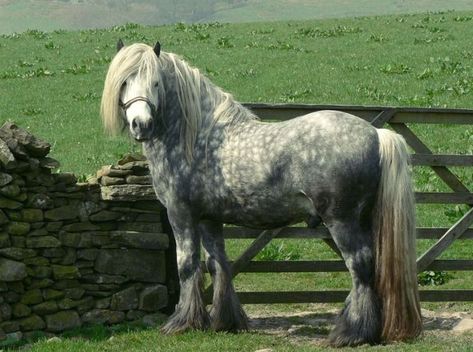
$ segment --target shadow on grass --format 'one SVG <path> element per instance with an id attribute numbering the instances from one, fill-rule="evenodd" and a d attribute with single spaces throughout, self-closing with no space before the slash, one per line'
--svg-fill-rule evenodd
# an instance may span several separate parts
<path id="1" fill-rule="evenodd" d="M 423 327 L 425 331 L 441 330 L 446 331 L 451 331 L 462 319 L 459 317 L 453 317 L 455 316 L 449 317 L 440 316 L 436 317 L 425 317 L 424 315 L 423 320 Z"/>
<path id="2" fill-rule="evenodd" d="M 289 336 L 297 338 L 313 338 L 325 340 L 332 327 L 337 314 L 333 313 L 307 313 L 303 314 L 257 317 L 251 318 L 249 323 L 250 329 L 250 333 L 254 333 L 264 335 Z M 69 330 L 55 336 L 49 333 L 40 331 L 26 333 L 22 340 L 12 339 L 7 339 L 0 342 L 0 351 L 15 351 L 22 350 L 37 342 L 49 340 L 78 340 L 94 342 L 99 342 L 108 340 L 114 336 L 118 336 L 132 332 L 136 332 L 145 331 L 150 329 L 157 330 L 164 320 L 156 321 L 151 325 L 146 325 L 141 322 L 133 322 L 108 326 L 110 325 L 85 325 L 79 328 Z"/>
<path id="3" fill-rule="evenodd" d="M 339 313 L 335 312 L 330 312 L 326 313 L 309 313 L 291 314 L 275 316 L 253 317 L 250 321 L 250 329 L 263 333 L 272 334 L 283 336 L 303 337 L 326 338 L 329 333 L 334 326 Z M 457 314 L 437 314 L 433 313 L 423 315 L 423 327 L 425 331 L 450 331 L 463 319 Z"/>
<path id="4" fill-rule="evenodd" d="M 272 334 L 280 336 L 289 336 L 299 338 L 308 338 L 306 337 L 325 339 L 333 327 L 338 313 L 303 313 L 301 314 L 292 314 L 276 316 L 254 317 L 250 320 L 250 329 L 254 330 L 261 333 Z"/>
<path id="5" fill-rule="evenodd" d="M 114 325 L 86 325 L 66 331 L 60 334 L 54 335 L 50 333 L 39 331 L 30 332 L 20 340 L 13 338 L 8 338 L 0 342 L 0 351 L 11 351 L 23 349 L 26 346 L 42 340 L 55 339 L 55 338 L 60 339 L 83 340 L 97 342 L 107 340 L 114 336 L 132 332 L 137 332 L 152 329 L 159 329 L 159 327 L 165 320 L 156 322 L 157 326 L 152 326 L 146 325 L 141 322 L 133 322 Z"/>

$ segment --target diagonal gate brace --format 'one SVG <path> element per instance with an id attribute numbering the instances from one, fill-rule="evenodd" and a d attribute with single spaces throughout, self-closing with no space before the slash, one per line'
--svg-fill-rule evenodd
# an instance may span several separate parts
<path id="1" fill-rule="evenodd" d="M 417 269 L 419 273 L 427 269 L 428 266 L 432 264 L 435 259 L 441 254 L 458 238 L 466 231 L 473 222 L 473 207 L 460 219 L 428 250 L 417 260 Z"/>
<path id="2" fill-rule="evenodd" d="M 272 230 L 264 230 L 251 244 L 233 263 L 231 267 L 232 279 L 264 248 L 270 241 L 280 233 L 283 228 L 280 228 Z M 206 302 L 211 302 L 211 294 L 213 290 L 213 285 L 211 285 L 205 289 L 204 295 Z"/>
<path id="3" fill-rule="evenodd" d="M 419 139 L 411 129 L 404 124 L 400 123 L 392 123 L 391 126 L 396 132 L 400 134 L 404 137 L 406 141 L 416 153 L 432 155 L 432 151 Z M 458 177 L 447 168 L 443 166 L 431 166 L 432 170 L 455 192 L 468 192 L 469 194 L 469 190 L 458 178 Z"/>
<path id="4" fill-rule="evenodd" d="M 382 128 L 384 124 L 388 122 L 397 112 L 397 110 L 392 108 L 391 108 L 384 110 L 375 117 L 371 122 L 372 125 L 377 128 Z"/>
<path id="5" fill-rule="evenodd" d="M 279 228 L 274 230 L 267 230 L 263 231 L 247 249 L 233 262 L 231 269 L 232 273 L 232 277 L 235 277 L 255 256 L 275 237 L 281 232 L 282 228 Z"/>

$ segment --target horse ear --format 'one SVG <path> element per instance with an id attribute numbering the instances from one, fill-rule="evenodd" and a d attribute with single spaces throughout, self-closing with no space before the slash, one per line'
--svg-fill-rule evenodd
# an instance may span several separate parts
<path id="1" fill-rule="evenodd" d="M 122 40 L 123 39 L 119 39 L 117 43 L 117 52 L 121 50 L 124 46 L 124 44 Z"/>
<path id="2" fill-rule="evenodd" d="M 157 41 L 153 49 L 155 53 L 157 56 L 158 57 L 160 56 L 161 46 L 159 42 L 160 41 Z"/>

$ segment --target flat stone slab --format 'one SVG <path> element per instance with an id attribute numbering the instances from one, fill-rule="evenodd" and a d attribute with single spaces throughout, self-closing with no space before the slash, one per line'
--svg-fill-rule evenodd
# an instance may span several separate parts
<path id="1" fill-rule="evenodd" d="M 55 279 L 57 280 L 70 279 L 75 279 L 80 277 L 81 276 L 79 270 L 76 266 L 70 265 L 72 266 L 60 265 L 52 265 L 53 274 Z"/>
<path id="2" fill-rule="evenodd" d="M 55 169 L 59 167 L 60 165 L 59 161 L 49 157 L 45 157 L 40 160 L 40 166 L 44 168 L 51 169 Z"/>
<path id="3" fill-rule="evenodd" d="M 52 236 L 40 236 L 36 237 L 28 237 L 26 240 L 26 247 L 29 248 L 56 248 L 61 246 L 61 243 L 56 237 Z"/>
<path id="4" fill-rule="evenodd" d="M 113 324 L 122 322 L 125 318 L 125 313 L 121 311 L 115 311 L 104 309 L 95 309 L 88 312 L 83 315 L 82 318 L 83 323 L 96 324 Z"/>
<path id="5" fill-rule="evenodd" d="M 101 187 L 101 196 L 103 200 L 116 201 L 127 201 L 150 200 L 157 200 L 156 195 L 152 186 L 150 185 L 117 185 L 113 186 L 105 186 Z"/>
<path id="6" fill-rule="evenodd" d="M 52 209 L 45 212 L 44 217 L 48 220 L 56 221 L 65 220 L 71 220 L 77 218 L 79 215 L 79 210 L 77 206 L 69 205 L 65 205 L 67 206 L 64 206 Z"/>
<path id="7" fill-rule="evenodd" d="M 147 287 L 142 291 L 139 297 L 139 309 L 146 311 L 157 311 L 160 309 L 165 308 L 168 304 L 168 291 L 166 286 L 158 284 L 153 286 Z"/>
<path id="8" fill-rule="evenodd" d="M 117 177 L 124 177 L 131 174 L 133 170 L 124 170 L 118 169 L 111 165 L 106 165 L 101 168 L 101 169 L 97 171 L 96 176 L 99 180 L 100 179 L 104 176 Z"/>
<path id="9" fill-rule="evenodd" d="M 112 296 L 111 300 L 110 309 L 118 311 L 126 311 L 138 308 L 138 296 L 135 287 L 130 287 L 126 289 L 116 293 Z"/>
<path id="10" fill-rule="evenodd" d="M 29 331 L 40 330 L 44 329 L 46 325 L 43 319 L 37 315 L 32 315 L 28 317 L 20 320 L 19 322 L 21 330 L 25 331 Z"/>
<path id="11" fill-rule="evenodd" d="M 134 175 L 130 175 L 126 177 L 126 183 L 131 184 L 150 185 L 152 184 L 152 179 L 150 175 L 138 176 Z"/>
<path id="12" fill-rule="evenodd" d="M 154 327 L 158 326 L 167 320 L 168 316 L 163 313 L 159 312 L 155 313 L 146 315 L 142 318 L 142 322 L 145 326 L 150 327 Z"/>
<path id="13" fill-rule="evenodd" d="M 0 209 L 0 225 L 1 225 L 5 224 L 9 222 L 9 220 L 5 213 Z M 1 244 L 0 247 L 2 247 Z"/>
<path id="14" fill-rule="evenodd" d="M 36 251 L 31 249 L 20 248 L 12 247 L 8 247 L 4 248 L 0 248 L 0 255 L 14 260 L 20 260 L 20 261 L 26 258 L 30 258 L 36 256 Z"/>
<path id="15" fill-rule="evenodd" d="M 16 164 L 16 160 L 14 156 L 11 152 L 7 144 L 4 140 L 0 139 L 0 162 L 5 168 L 10 169 L 14 168 Z"/>
<path id="16" fill-rule="evenodd" d="M 2 172 L 0 172 L 0 187 L 2 187 L 10 183 L 13 179 L 14 178 L 10 175 Z"/>
<path id="17" fill-rule="evenodd" d="M 131 162 L 138 161 L 145 161 L 146 159 L 146 158 L 143 154 L 133 153 L 127 153 L 118 161 L 118 165 L 123 165 Z"/>
<path id="18" fill-rule="evenodd" d="M 129 280 L 161 283 L 165 283 L 166 275 L 165 256 L 164 251 L 131 249 L 110 249 L 108 250 L 102 250 L 95 263 L 95 270 L 100 273 L 125 276 Z"/>
<path id="19" fill-rule="evenodd" d="M 26 268 L 26 264 L 8 259 L 0 258 L 0 281 L 6 281 L 6 282 L 23 280 L 27 275 Z"/>
<path id="20" fill-rule="evenodd" d="M 100 182 L 102 185 L 106 186 L 121 185 L 126 183 L 125 179 L 121 177 L 103 176 L 102 175 Z"/>
<path id="21" fill-rule="evenodd" d="M 46 323 L 48 331 L 56 332 L 60 332 L 66 330 L 72 329 L 73 328 L 80 327 L 82 323 L 80 317 L 76 311 L 62 311 L 57 313 L 46 316 Z"/>
<path id="22" fill-rule="evenodd" d="M 37 157 L 45 157 L 49 153 L 51 145 L 47 142 L 33 135 L 25 129 L 19 127 L 11 122 L 6 122 L 0 129 L 0 135 L 4 138 L 11 137 L 9 138 L 13 139 L 26 148 L 30 155 Z"/>
<path id="23" fill-rule="evenodd" d="M 119 162 L 118 168 L 124 170 L 132 170 L 135 172 L 133 173 L 140 172 L 149 172 L 149 168 L 148 163 L 147 161 L 132 161 L 127 163 L 121 164 Z"/>
<path id="24" fill-rule="evenodd" d="M 169 235 L 162 233 L 151 233 L 131 231 L 111 231 L 110 234 L 113 241 L 118 243 L 122 245 L 134 248 L 149 249 L 161 249 L 163 250 L 169 248 Z"/>
<path id="25" fill-rule="evenodd" d="M 0 196 L 0 209 L 8 209 L 15 210 L 20 208 L 24 205 L 20 202 L 19 202 L 3 197 Z"/>

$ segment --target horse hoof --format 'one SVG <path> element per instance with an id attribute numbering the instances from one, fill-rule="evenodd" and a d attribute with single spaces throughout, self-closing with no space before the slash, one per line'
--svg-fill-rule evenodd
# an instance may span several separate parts
<path id="1" fill-rule="evenodd" d="M 168 335 L 177 334 L 183 333 L 187 331 L 199 330 L 203 331 L 209 329 L 210 323 L 208 316 L 201 319 L 193 320 L 192 321 L 186 320 L 177 319 L 172 317 L 161 327 L 160 331 L 164 334 Z"/>
<path id="2" fill-rule="evenodd" d="M 161 333 L 162 333 L 165 335 L 172 335 L 181 333 L 185 332 L 188 328 L 184 326 L 175 326 L 174 324 L 170 324 L 169 322 L 160 328 Z"/>
<path id="3" fill-rule="evenodd" d="M 359 331 L 356 332 L 354 331 L 350 333 L 345 329 L 341 329 L 336 327 L 330 334 L 328 338 L 329 344 L 333 347 L 353 347 L 362 345 L 367 344 L 372 345 L 380 343 L 380 339 L 373 336 L 369 336 L 369 333 L 365 336 L 360 335 Z"/>
<path id="4" fill-rule="evenodd" d="M 224 331 L 234 333 L 236 333 L 244 331 L 248 331 L 248 319 L 244 311 L 240 307 L 232 312 L 219 312 L 213 307 L 210 313 L 211 327 L 212 331 Z"/>
<path id="5" fill-rule="evenodd" d="M 241 321 L 229 323 L 223 323 L 215 321 L 212 321 L 211 325 L 211 329 L 214 331 L 219 332 L 224 332 L 235 333 L 248 331 L 248 326 L 247 321 Z"/>
<path id="6" fill-rule="evenodd" d="M 192 326 L 189 324 L 175 325 L 171 323 L 169 325 L 168 323 L 161 327 L 160 331 L 165 335 L 174 335 L 184 333 L 188 331 L 194 331 L 198 330 L 203 331 L 209 329 L 206 327 L 198 327 Z"/>
<path id="7" fill-rule="evenodd" d="M 332 333 L 329 337 L 329 341 L 328 341 L 330 346 L 338 348 L 343 347 L 354 347 L 362 345 L 366 343 L 363 339 L 351 336 L 348 336 L 332 335 Z"/>

